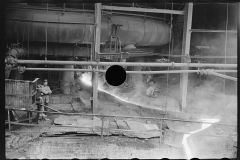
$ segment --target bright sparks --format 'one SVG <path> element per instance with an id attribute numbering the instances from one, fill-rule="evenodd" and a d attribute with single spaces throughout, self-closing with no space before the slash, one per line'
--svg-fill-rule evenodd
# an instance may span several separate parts
<path id="1" fill-rule="evenodd" d="M 109 91 L 104 90 L 101 86 L 98 86 L 98 90 L 99 90 L 112 96 L 118 99 L 127 103 L 131 103 L 136 105 L 140 105 L 138 104 L 133 102 L 129 102 L 128 99 L 129 98 L 121 98 L 121 97 L 114 94 Z M 80 80 L 86 84 L 86 85 L 91 86 L 92 86 L 92 83 L 91 72 L 85 72 L 80 78 Z"/>
<path id="2" fill-rule="evenodd" d="M 201 129 L 200 129 L 196 131 L 191 132 L 188 134 L 184 134 L 183 140 L 182 143 L 186 153 L 187 157 L 187 159 L 189 159 L 194 158 L 190 149 L 187 143 L 187 138 L 191 135 L 203 130 L 211 126 L 213 124 L 203 123 Z M 200 119 L 204 122 L 206 122 L 215 123 L 219 121 L 219 119 Z"/>
<path id="3" fill-rule="evenodd" d="M 91 79 L 92 75 L 91 77 L 91 72 L 86 72 L 82 74 L 80 78 L 81 81 L 90 86 L 92 85 L 92 77 Z"/>

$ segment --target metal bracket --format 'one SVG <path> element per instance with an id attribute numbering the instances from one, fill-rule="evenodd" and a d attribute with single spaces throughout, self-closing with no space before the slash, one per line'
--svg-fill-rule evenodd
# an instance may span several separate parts
<path id="1" fill-rule="evenodd" d="M 95 57 L 96 62 L 100 62 L 100 55 L 98 53 Z"/>
<path id="2" fill-rule="evenodd" d="M 198 71 L 200 71 L 196 73 L 199 74 L 200 74 L 201 71 L 199 70 L 200 66 L 200 62 L 198 60 Z"/>
<path id="3" fill-rule="evenodd" d="M 126 59 L 129 58 L 129 52 L 122 52 L 121 55 L 122 59 Z"/>
<path id="4" fill-rule="evenodd" d="M 191 63 L 191 60 L 190 55 L 186 55 L 185 58 L 185 62 L 187 63 Z"/>

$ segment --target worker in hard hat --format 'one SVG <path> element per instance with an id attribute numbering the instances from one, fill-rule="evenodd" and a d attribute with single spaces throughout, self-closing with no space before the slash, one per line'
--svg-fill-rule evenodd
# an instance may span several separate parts
<path id="1" fill-rule="evenodd" d="M 149 87 L 148 87 L 146 95 L 150 97 L 151 97 L 155 98 L 156 96 L 155 92 L 159 91 L 158 87 L 157 89 L 154 82 L 153 81 L 149 81 Z"/>
<path id="2" fill-rule="evenodd" d="M 45 111 L 45 106 L 47 106 L 49 102 L 49 94 L 53 93 L 52 92 L 50 89 L 50 87 L 48 85 L 48 81 L 49 80 L 45 79 L 43 85 L 42 84 L 40 88 L 38 88 L 41 94 L 40 98 L 39 96 L 40 102 L 40 111 Z M 39 119 L 42 120 L 50 120 L 46 117 L 48 116 L 42 112 L 39 116 Z"/>

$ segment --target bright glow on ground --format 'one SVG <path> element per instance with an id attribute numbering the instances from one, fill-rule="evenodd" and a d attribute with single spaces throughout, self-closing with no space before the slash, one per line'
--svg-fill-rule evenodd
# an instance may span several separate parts
<path id="1" fill-rule="evenodd" d="M 188 159 L 194 158 L 190 149 L 187 143 L 187 138 L 193 134 L 194 134 L 207 128 L 211 126 L 212 124 L 203 123 L 201 129 L 191 132 L 188 134 L 184 134 L 184 135 L 183 139 L 182 144 L 184 148 Z M 91 72 L 85 72 L 80 78 L 81 81 L 90 86 L 92 86 L 92 79 Z M 105 90 L 98 86 L 98 90 L 99 90 L 108 94 L 109 94 L 118 99 L 125 102 L 130 103 L 137 105 L 141 105 L 133 102 L 130 102 L 126 99 L 124 99 L 110 92 Z M 219 119 L 200 119 L 204 122 L 208 122 L 215 123 L 219 121 Z"/>
<path id="2" fill-rule="evenodd" d="M 186 153 L 187 157 L 187 159 L 189 159 L 194 158 L 190 149 L 187 143 L 187 138 L 191 135 L 203 130 L 211 126 L 212 124 L 203 123 L 201 129 L 200 129 L 196 131 L 191 132 L 188 134 L 184 134 L 183 140 L 182 143 Z M 200 119 L 204 122 L 208 122 L 215 123 L 219 121 L 219 119 Z"/>

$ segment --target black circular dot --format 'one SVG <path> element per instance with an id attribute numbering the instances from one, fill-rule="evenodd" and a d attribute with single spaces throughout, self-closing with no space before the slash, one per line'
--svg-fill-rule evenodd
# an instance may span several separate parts
<path id="1" fill-rule="evenodd" d="M 105 78 L 106 78 L 107 83 L 113 86 L 118 86 L 124 83 L 126 79 L 126 72 L 124 68 L 118 65 L 114 65 L 110 67 L 109 67 L 106 72 Z"/>

